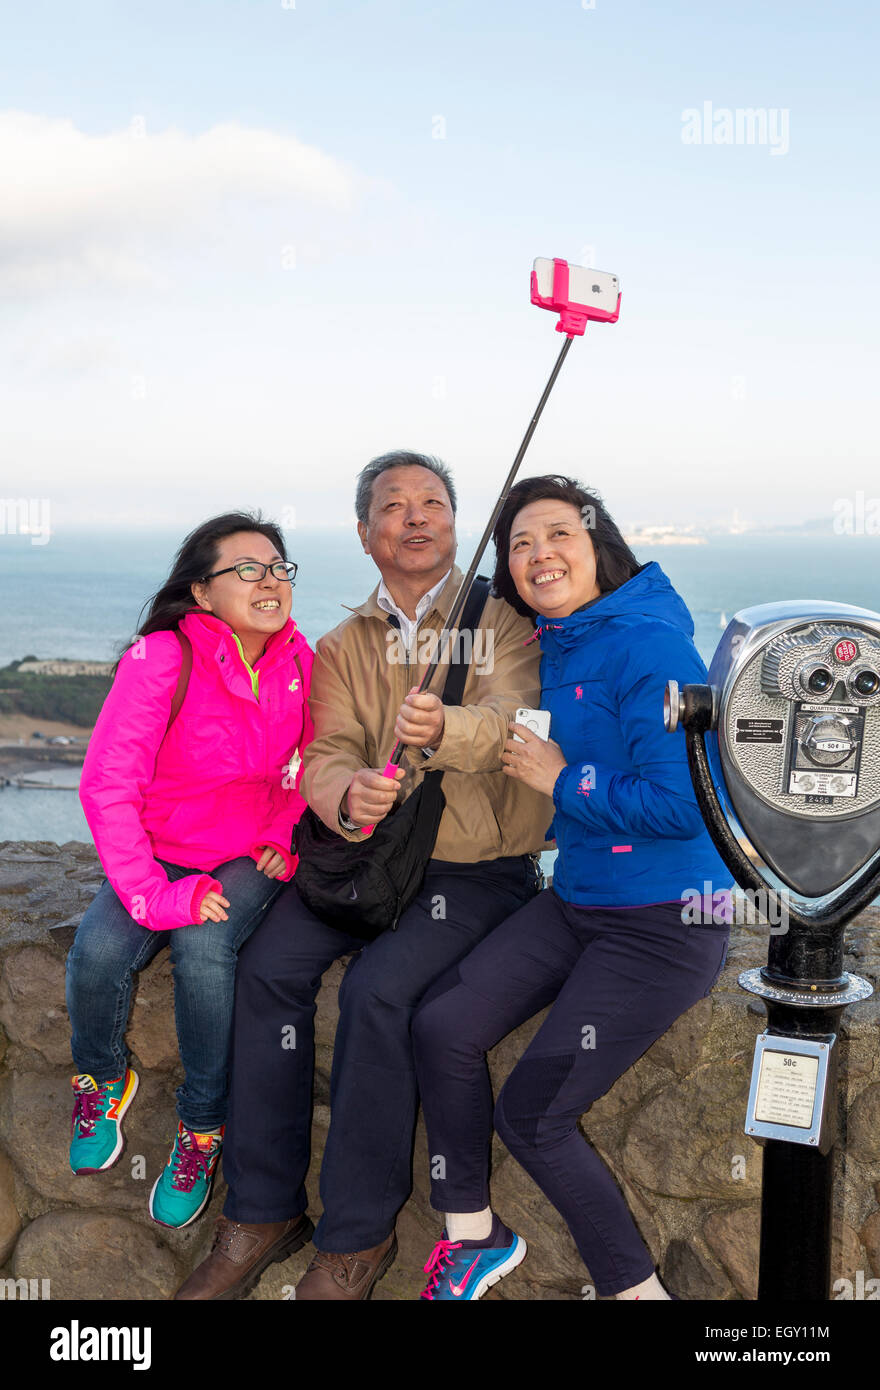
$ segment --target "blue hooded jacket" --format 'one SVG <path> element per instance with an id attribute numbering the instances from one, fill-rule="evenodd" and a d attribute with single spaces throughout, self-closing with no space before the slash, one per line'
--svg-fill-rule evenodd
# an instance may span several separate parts
<path id="1" fill-rule="evenodd" d="M 563 900 L 585 906 L 635 906 L 677 900 L 711 882 L 711 892 L 731 887 L 731 876 L 714 847 L 699 812 L 688 769 L 684 734 L 665 732 L 662 704 L 667 680 L 704 684 L 707 672 L 693 644 L 693 623 L 687 608 L 659 566 L 652 561 L 619 588 L 601 597 L 586 609 L 561 618 L 540 618 L 542 708 L 551 711 L 551 737 L 560 745 L 568 765 L 560 772 L 552 792 L 556 812 L 551 830 L 559 849 L 552 886 Z"/>

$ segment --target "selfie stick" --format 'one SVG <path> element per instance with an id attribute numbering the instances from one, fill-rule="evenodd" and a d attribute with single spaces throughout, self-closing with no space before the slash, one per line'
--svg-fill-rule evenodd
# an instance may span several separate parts
<path id="1" fill-rule="evenodd" d="M 510 492 L 539 419 L 574 338 L 583 335 L 588 321 L 616 322 L 619 316 L 621 296 L 616 277 L 558 260 L 539 259 L 535 261 L 531 276 L 531 303 L 561 314 L 555 330 L 564 333 L 566 337 L 467 572 L 462 581 L 446 621 L 450 646 L 455 626 L 463 610 L 479 565 Z M 392 776 L 402 757 L 405 745 L 398 741 L 383 771 L 385 776 Z M 428 666 L 417 690 L 421 694 L 429 684 L 440 661 L 439 644 L 437 654 Z M 366 833 L 374 826 L 362 827 Z"/>

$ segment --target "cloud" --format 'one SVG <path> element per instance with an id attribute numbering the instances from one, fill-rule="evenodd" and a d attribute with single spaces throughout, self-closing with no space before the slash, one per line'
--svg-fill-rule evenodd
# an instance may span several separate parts
<path id="1" fill-rule="evenodd" d="M 138 117 L 124 130 L 98 136 L 77 129 L 72 121 L 17 111 L 0 112 L 0 176 L 4 185 L 0 209 L 0 288 L 19 293 L 44 293 L 59 287 L 84 287 L 97 284 L 148 286 L 163 283 L 164 275 L 152 264 L 149 248 L 187 246 L 206 227 L 215 241 L 226 213 L 233 219 L 240 208 L 279 208 L 287 218 L 320 212 L 339 215 L 349 212 L 367 181 L 341 162 L 290 135 L 223 122 L 195 136 L 173 128 L 152 134 Z"/>
<path id="2" fill-rule="evenodd" d="M 58 375 L 66 377 L 83 377 L 110 369 L 127 366 L 123 345 L 113 334 L 93 324 L 66 332 L 43 321 L 36 324 L 17 325 L 15 333 L 7 335 L 8 347 L 0 356 L 0 369 L 8 383 L 12 373 L 21 373 L 24 381 L 48 375 Z"/>

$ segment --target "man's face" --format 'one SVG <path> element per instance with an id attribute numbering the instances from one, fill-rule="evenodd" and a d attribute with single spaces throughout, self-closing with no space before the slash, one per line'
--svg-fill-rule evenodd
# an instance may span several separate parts
<path id="1" fill-rule="evenodd" d="M 373 484 L 368 524 L 358 523 L 358 531 L 365 553 L 373 558 L 387 585 L 393 590 L 394 580 L 411 582 L 417 579 L 424 585 L 423 592 L 433 587 L 452 565 L 456 549 L 454 517 L 448 493 L 442 480 L 429 470 L 420 466 L 401 466 L 388 469 L 377 477 Z"/>

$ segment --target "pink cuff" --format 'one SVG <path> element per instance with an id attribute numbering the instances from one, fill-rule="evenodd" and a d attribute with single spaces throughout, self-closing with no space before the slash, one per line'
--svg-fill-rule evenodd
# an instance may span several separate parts
<path id="1" fill-rule="evenodd" d="M 255 862 L 258 862 L 264 849 L 270 849 L 279 854 L 285 860 L 285 872 L 276 879 L 280 882 L 287 882 L 292 878 L 295 871 L 297 860 L 290 849 L 270 840 L 266 840 L 253 847 L 250 853 Z"/>
<path id="2" fill-rule="evenodd" d="M 191 924 L 198 925 L 206 925 L 200 921 L 199 908 L 204 897 L 210 890 L 222 894 L 222 884 L 210 875 L 202 875 L 199 879 L 192 895 L 190 910 L 192 919 Z"/>

